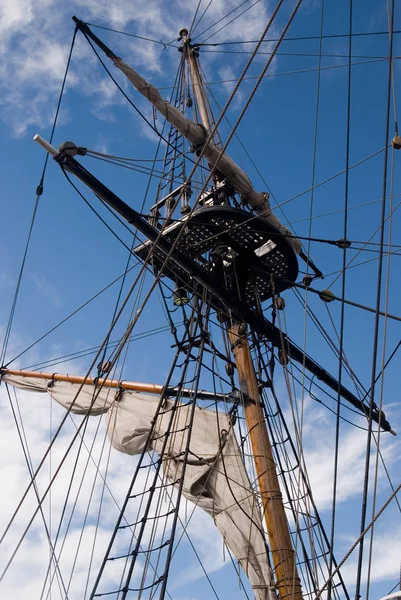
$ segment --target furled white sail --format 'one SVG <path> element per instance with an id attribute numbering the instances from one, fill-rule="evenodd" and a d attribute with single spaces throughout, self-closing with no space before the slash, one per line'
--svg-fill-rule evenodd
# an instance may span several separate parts
<path id="1" fill-rule="evenodd" d="M 203 149 L 204 155 L 210 164 L 214 165 L 219 158 L 218 169 L 240 194 L 245 201 L 261 216 L 284 235 L 297 253 L 301 252 L 301 244 L 299 240 L 293 237 L 292 233 L 286 228 L 272 212 L 267 194 L 257 192 L 253 187 L 249 178 L 243 170 L 224 152 L 220 158 L 221 149 L 211 141 Z M 113 58 L 115 65 L 122 71 L 137 90 L 150 101 L 161 114 L 195 147 L 202 148 L 206 141 L 208 134 L 204 127 L 188 119 L 176 108 L 163 99 L 157 89 L 150 84 L 120 58 Z"/>
<path id="2" fill-rule="evenodd" d="M 242 461 L 238 445 L 229 418 L 226 414 L 196 407 L 189 447 L 189 458 L 185 469 L 183 491 L 185 497 L 211 515 L 226 544 L 238 559 L 252 585 L 256 600 L 275 600 L 276 596 L 268 563 L 259 508 Z M 186 447 L 189 433 L 188 425 L 192 406 L 166 399 L 158 412 L 160 400 L 158 396 L 114 389 L 105 386 L 99 390 L 88 384 L 83 385 L 62 381 L 52 381 L 19 375 L 4 375 L 3 380 L 8 384 L 29 391 L 47 393 L 65 408 L 76 414 L 99 415 L 106 412 L 107 430 L 111 443 L 118 451 L 131 455 L 138 454 L 147 449 L 161 453 L 166 432 L 171 431 L 165 448 L 163 464 L 164 474 L 169 481 L 174 482 L 181 478 L 184 472 L 183 451 Z M 150 438 L 151 424 L 157 413 L 154 429 Z"/>

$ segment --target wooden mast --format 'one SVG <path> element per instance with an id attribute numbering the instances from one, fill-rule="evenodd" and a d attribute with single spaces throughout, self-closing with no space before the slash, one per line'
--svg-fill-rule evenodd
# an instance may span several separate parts
<path id="1" fill-rule="evenodd" d="M 246 398 L 245 409 L 245 415 L 254 458 L 255 466 L 262 503 L 263 513 L 266 525 L 270 550 L 275 571 L 276 585 L 280 600 L 302 600 L 302 593 L 300 579 L 297 570 L 295 552 L 293 548 L 275 464 L 261 403 L 257 381 L 244 324 L 234 323 L 227 329 L 237 370 L 240 388 Z M 200 73 L 197 52 L 193 49 L 187 29 L 181 29 L 180 34 L 183 41 L 183 50 L 188 63 L 192 81 L 194 95 L 197 101 L 202 122 L 209 134 L 211 130 L 203 83 Z"/>

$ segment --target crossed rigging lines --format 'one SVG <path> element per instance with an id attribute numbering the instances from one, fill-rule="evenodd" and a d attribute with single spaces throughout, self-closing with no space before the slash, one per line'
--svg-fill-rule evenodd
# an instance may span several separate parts
<path id="1" fill-rule="evenodd" d="M 209 3 L 209 5 L 210 5 L 210 4 Z"/>

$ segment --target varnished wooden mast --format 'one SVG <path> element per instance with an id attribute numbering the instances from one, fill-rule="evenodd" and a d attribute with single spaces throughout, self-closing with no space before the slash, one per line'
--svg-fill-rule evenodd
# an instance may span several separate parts
<path id="1" fill-rule="evenodd" d="M 275 572 L 276 585 L 280 600 L 302 600 L 302 593 L 300 581 L 297 570 L 295 552 L 293 548 L 276 469 L 264 416 L 262 409 L 256 376 L 246 335 L 240 333 L 241 325 L 236 322 L 229 327 L 228 332 L 237 369 L 240 387 L 246 399 L 245 414 L 253 454 L 265 521 L 268 535 L 269 545 Z M 203 82 L 201 78 L 197 56 L 191 46 L 187 30 L 184 29 L 180 32 L 183 38 L 185 56 L 189 64 L 193 87 L 203 124 L 210 134 L 210 123 L 205 99 Z"/>
<path id="2" fill-rule="evenodd" d="M 261 405 L 259 392 L 249 346 L 246 334 L 241 334 L 241 325 L 236 323 L 229 328 L 229 337 L 236 365 L 240 387 L 246 399 L 245 414 L 253 455 L 269 542 L 276 578 L 276 585 L 281 600 L 302 600 L 302 595 L 300 581 L 297 571 L 295 553 L 293 549 L 274 460 L 265 420 Z"/>
<path id="3" fill-rule="evenodd" d="M 118 380 L 105 378 L 96 378 L 65 374 L 34 371 L 5 369 L 0 369 L 0 376 L 8 376 L 6 375 L 21 377 L 39 379 L 43 379 L 47 381 L 54 381 L 67 382 L 73 384 L 96 385 L 99 387 L 106 387 L 131 391 L 160 395 L 163 391 L 165 386 L 158 384 Z M 216 396 L 215 392 L 201 390 L 197 390 L 196 394 L 197 398 L 208 400 L 214 400 Z M 179 388 L 180 396 L 187 397 L 192 397 L 195 393 L 192 389 L 186 388 Z M 177 390 L 173 387 L 168 389 L 168 393 L 172 395 Z M 228 398 L 223 394 L 218 394 L 220 400 Z"/>

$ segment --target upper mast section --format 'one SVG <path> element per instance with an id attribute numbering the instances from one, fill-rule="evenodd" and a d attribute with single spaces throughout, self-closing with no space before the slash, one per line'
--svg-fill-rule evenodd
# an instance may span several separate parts
<path id="1" fill-rule="evenodd" d="M 209 115 L 207 99 L 205 94 L 204 83 L 201 74 L 199 60 L 198 61 L 199 51 L 198 46 L 192 46 L 189 34 L 188 29 L 182 27 L 179 32 L 179 40 L 183 41 L 179 49 L 184 55 L 188 63 L 193 89 L 193 93 L 196 99 L 199 110 L 200 117 L 203 125 L 207 131 L 208 135 L 210 135 L 212 131 L 211 121 Z"/>

